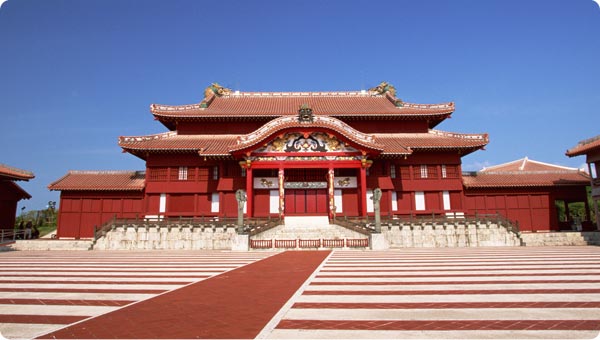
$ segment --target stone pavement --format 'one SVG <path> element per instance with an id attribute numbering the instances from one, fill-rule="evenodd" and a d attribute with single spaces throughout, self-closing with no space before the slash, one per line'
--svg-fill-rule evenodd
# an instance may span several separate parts
<path id="1" fill-rule="evenodd" d="M 136 302 L 146 300 L 157 296 L 232 270 L 274 254 L 262 253 L 200 252 L 182 252 L 170 251 L 138 252 L 56 251 L 13 251 L 0 253 L 0 333 L 7 338 L 31 338 L 60 329 L 70 324 L 117 310 Z"/>
<path id="2" fill-rule="evenodd" d="M 403 249 L 382 252 L 358 251 L 261 253 L 200 252 L 0 252 L 0 333 L 9 338 L 40 336 L 44 338 L 251 338 L 398 338 L 402 339 L 533 338 L 593 338 L 600 332 L 600 247 L 577 247 L 513 248 L 486 248 Z"/>

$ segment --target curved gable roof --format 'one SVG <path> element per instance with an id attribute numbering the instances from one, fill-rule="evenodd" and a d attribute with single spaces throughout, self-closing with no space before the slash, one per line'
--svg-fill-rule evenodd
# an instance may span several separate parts
<path id="1" fill-rule="evenodd" d="M 275 119 L 267 123 L 255 131 L 238 137 L 235 144 L 230 146 L 230 152 L 237 152 L 250 148 L 259 144 L 272 135 L 282 131 L 296 128 L 301 129 L 313 129 L 318 128 L 331 130 L 336 132 L 352 142 L 365 148 L 381 152 L 385 147 L 381 144 L 377 143 L 373 136 L 361 132 L 355 129 L 336 118 L 325 116 L 313 116 L 312 121 L 299 121 L 297 117 L 293 116 L 288 116 Z"/>

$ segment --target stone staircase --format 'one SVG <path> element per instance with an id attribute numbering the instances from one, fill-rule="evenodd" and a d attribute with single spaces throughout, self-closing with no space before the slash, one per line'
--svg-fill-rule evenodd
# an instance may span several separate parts
<path id="1" fill-rule="evenodd" d="M 334 224 L 330 224 L 327 216 L 305 216 L 301 217 L 286 217 L 283 224 L 256 234 L 251 233 L 250 239 L 248 241 L 249 250 L 304 250 L 327 249 L 369 249 L 371 243 L 370 236 Z"/>
<path id="2" fill-rule="evenodd" d="M 314 217 L 286 217 L 284 224 L 273 228 L 251 237 L 249 239 L 260 240 L 267 240 L 271 239 L 286 240 L 290 240 L 301 239 L 305 240 L 316 239 L 361 239 L 368 238 L 368 236 L 331 223 L 330 225 L 327 216 L 318 216 Z"/>

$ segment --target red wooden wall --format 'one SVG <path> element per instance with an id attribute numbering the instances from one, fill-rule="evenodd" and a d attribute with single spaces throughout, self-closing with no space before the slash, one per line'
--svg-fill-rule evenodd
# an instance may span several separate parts
<path id="1" fill-rule="evenodd" d="M 16 216 L 17 205 L 18 201 L 22 199 L 22 192 L 18 192 L 18 186 L 11 181 L 0 181 L 0 229 L 8 229 L 12 230 L 14 228 Z"/>
<path id="2" fill-rule="evenodd" d="M 59 208 L 58 226 L 57 235 L 60 238 L 89 238 L 93 237 L 94 227 L 99 227 L 114 217 L 121 218 L 130 218 L 143 217 L 143 192 L 137 192 L 120 191 L 112 192 L 96 192 L 92 191 L 84 192 L 74 192 L 66 191 L 61 193 Z"/>

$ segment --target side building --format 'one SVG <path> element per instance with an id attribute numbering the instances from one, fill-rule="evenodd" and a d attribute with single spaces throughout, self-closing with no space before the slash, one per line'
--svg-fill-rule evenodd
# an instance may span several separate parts
<path id="1" fill-rule="evenodd" d="M 17 205 L 20 200 L 26 199 L 30 199 L 31 195 L 14 182 L 19 181 L 29 181 L 35 177 L 33 173 L 28 171 L 2 164 L 0 164 L 0 229 L 9 230 L 13 230 L 15 223 L 17 211 Z"/>
<path id="2" fill-rule="evenodd" d="M 581 141 L 574 147 L 566 151 L 566 156 L 573 157 L 584 155 L 586 156 L 586 162 L 588 166 L 590 176 L 591 194 L 594 207 L 593 208 L 596 218 L 596 229 L 600 231 L 600 176 L 600 135 Z"/>
<path id="3" fill-rule="evenodd" d="M 151 114 L 169 131 L 153 135 L 120 137 L 119 144 L 124 151 L 146 161 L 145 172 L 114 173 L 112 178 L 121 184 L 113 187 L 103 173 L 70 172 L 48 188 L 61 191 L 58 237 L 91 237 L 94 228 L 114 216 L 156 219 L 181 218 L 223 218 L 237 216 L 236 190 L 246 190 L 245 216 L 249 218 L 320 215 L 332 218 L 343 216 L 367 216 L 374 212 L 371 197 L 374 189 L 381 189 L 381 212 L 383 216 L 460 215 L 473 212 L 463 180 L 461 158 L 488 145 L 488 135 L 456 133 L 439 130 L 437 126 L 452 115 L 455 109 L 454 103 L 418 104 L 405 102 L 397 97 L 393 86 L 385 82 L 370 90 L 338 92 L 235 92 L 215 84 L 206 89 L 204 98 L 200 103 L 176 106 L 152 104 Z"/>

